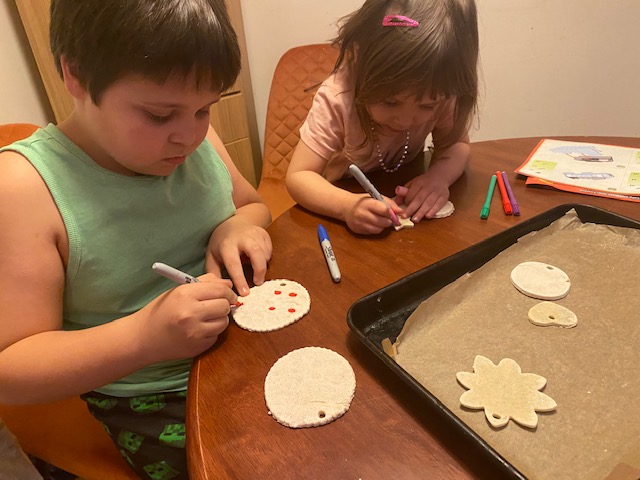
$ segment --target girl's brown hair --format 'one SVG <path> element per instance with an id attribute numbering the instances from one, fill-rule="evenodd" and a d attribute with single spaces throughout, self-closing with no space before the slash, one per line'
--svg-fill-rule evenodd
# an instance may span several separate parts
<path id="1" fill-rule="evenodd" d="M 59 72 L 62 77 L 60 58 L 64 57 L 96 105 L 107 87 L 126 74 L 138 74 L 162 83 L 171 75 L 180 75 L 184 78 L 193 72 L 198 85 L 208 81 L 212 91 L 224 91 L 234 83 L 240 71 L 241 57 L 236 35 L 231 25 L 223 0 L 52 0 L 51 7 L 50 39 L 52 52 Z"/>
<path id="2" fill-rule="evenodd" d="M 426 94 L 434 97 L 441 95 L 457 98 L 454 116 L 454 126 L 449 136 L 437 148 L 442 149 L 456 142 L 467 133 L 477 107 L 478 87 L 477 65 L 479 48 L 476 5 L 473 0 L 366 0 L 360 9 L 341 19 L 338 35 L 332 43 L 340 49 L 334 72 L 341 68 L 349 68 L 352 73 L 352 85 L 357 113 L 366 138 L 371 142 L 372 134 L 367 106 L 379 102 L 400 93 L 415 92 L 419 99 Z M 402 15 L 419 22 L 418 27 L 398 26 L 382 26 L 384 15 Z"/>

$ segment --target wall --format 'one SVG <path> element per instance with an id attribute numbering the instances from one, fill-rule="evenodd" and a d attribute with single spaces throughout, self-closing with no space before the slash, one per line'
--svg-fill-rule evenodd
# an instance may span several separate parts
<path id="1" fill-rule="evenodd" d="M 482 91 L 478 128 L 472 132 L 473 140 L 529 136 L 564 135 L 585 135 L 640 136 L 640 94 L 637 87 L 640 76 L 640 40 L 637 31 L 637 20 L 640 16 L 640 3 L 636 0 L 616 0 L 608 2 L 597 0 L 477 0 L 480 18 Z M 259 128 L 262 135 L 271 76 L 281 54 L 292 46 L 327 41 L 335 35 L 335 20 L 359 6 L 363 0 L 241 0 Z M 23 32 L 12 0 L 0 0 L 0 60 L 11 67 L 0 69 L 0 123 L 27 121 L 43 124 L 51 119 Z"/>
<path id="2" fill-rule="evenodd" d="M 640 93 L 637 80 L 640 76 L 640 40 L 637 30 L 637 20 L 640 16 L 640 3 L 636 0 L 617 0 L 606 2 L 598 0 L 479 0 L 482 68 L 484 79 L 483 103 L 481 107 L 480 128 L 473 137 L 477 140 L 526 136 L 579 135 L 640 136 Z"/>

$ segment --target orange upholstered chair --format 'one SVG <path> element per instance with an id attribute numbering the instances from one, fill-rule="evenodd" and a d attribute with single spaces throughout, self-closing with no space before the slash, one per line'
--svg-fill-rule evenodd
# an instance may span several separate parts
<path id="1" fill-rule="evenodd" d="M 317 86 L 328 77 L 334 66 L 339 51 L 328 44 L 312 44 L 293 48 L 284 53 L 276 67 L 271 85 L 267 109 L 265 129 L 263 164 L 258 190 L 269 207 L 274 219 L 295 204 L 287 191 L 285 183 L 286 172 L 294 150 L 299 140 L 299 130 L 307 115 Z"/>
<path id="2" fill-rule="evenodd" d="M 138 478 L 125 462 L 99 422 L 92 417 L 83 401 L 78 396 L 53 403 L 26 406 L 0 405 L 0 417 L 17 439 L 24 451 L 50 464 L 88 480 L 133 480 Z M 29 137 L 39 126 L 28 124 L 0 124 L 0 146 L 4 146 L 20 139 Z"/>
<path id="3" fill-rule="evenodd" d="M 39 128 L 37 125 L 26 123 L 16 123 L 12 124 L 8 124 L 0 125 L 0 148 L 18 140 L 23 139 L 29 136 Z"/>

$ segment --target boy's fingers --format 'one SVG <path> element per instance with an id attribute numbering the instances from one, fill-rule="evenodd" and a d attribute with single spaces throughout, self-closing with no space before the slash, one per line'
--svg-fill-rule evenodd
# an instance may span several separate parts
<path id="1" fill-rule="evenodd" d="M 189 284 L 190 291 L 193 291 L 195 298 L 204 303 L 223 299 L 230 304 L 234 304 L 237 300 L 237 296 L 232 289 L 232 283 L 230 280 L 215 278 L 207 280 L 207 277 L 212 275 L 208 274 L 201 277 L 201 282 Z"/>
<path id="2" fill-rule="evenodd" d="M 206 254 L 205 263 L 205 272 L 213 274 L 220 278 L 221 276 L 221 269 L 220 267 L 214 258 L 211 252 L 208 250 Z"/>
<path id="3" fill-rule="evenodd" d="M 270 239 L 269 239 L 259 243 L 255 244 L 250 251 L 247 252 L 253 271 L 253 281 L 254 285 L 261 285 L 265 280 L 268 263 L 271 257 L 272 247 Z"/>
<path id="4" fill-rule="evenodd" d="M 231 287 L 231 282 L 228 280 L 222 279 L 220 275 L 216 273 L 212 272 L 208 272 L 198 277 L 199 282 L 215 282 L 220 281 L 227 282 Z"/>
<path id="5" fill-rule="evenodd" d="M 246 296 L 249 292 L 249 287 L 245 277 L 241 262 L 240 261 L 239 256 L 232 256 L 232 258 L 225 262 L 226 269 L 229 276 L 239 295 Z"/>
<path id="6" fill-rule="evenodd" d="M 264 254 L 263 254 L 250 257 L 252 267 L 253 271 L 253 281 L 255 285 L 260 285 L 264 282 L 266 274 L 267 266 L 267 259 Z"/>

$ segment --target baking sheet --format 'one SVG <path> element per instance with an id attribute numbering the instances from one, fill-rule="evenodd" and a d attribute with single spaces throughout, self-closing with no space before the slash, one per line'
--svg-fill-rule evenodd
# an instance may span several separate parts
<path id="1" fill-rule="evenodd" d="M 418 390 L 420 398 L 440 407 L 443 413 L 462 433 L 470 434 L 515 477 L 544 478 L 605 478 L 623 464 L 633 469 L 640 464 L 629 452 L 640 436 L 640 388 L 636 371 L 639 364 L 640 322 L 634 303 L 640 260 L 640 224 L 592 207 L 565 205 L 552 210 L 373 294 L 355 303 L 348 315 L 349 325 L 374 352 Z M 473 359 L 479 353 L 497 363 L 506 356 L 517 361 L 524 371 L 546 376 L 548 382 L 544 392 L 556 400 L 558 407 L 555 412 L 540 414 L 537 430 L 524 429 L 511 421 L 504 429 L 492 430 L 481 411 L 464 410 L 459 405 L 459 397 L 466 390 L 455 381 L 456 371 L 472 371 Z M 532 260 L 555 264 L 569 274 L 573 287 L 568 296 L 557 302 L 571 309 L 578 315 L 579 325 L 573 329 L 533 326 L 527 319 L 528 309 L 539 301 L 522 295 L 510 284 L 509 273 L 518 262 Z M 394 340 L 410 314 L 407 331 L 401 335 L 397 344 L 400 367 L 381 350 L 380 342 L 386 335 Z M 573 212 L 574 207 L 584 221 L 594 221 L 603 225 L 584 225 Z M 463 275 L 461 279 L 442 289 L 444 285 Z M 619 229 L 609 225 L 622 225 L 632 229 Z M 485 264 L 470 275 L 463 274 Z"/>

